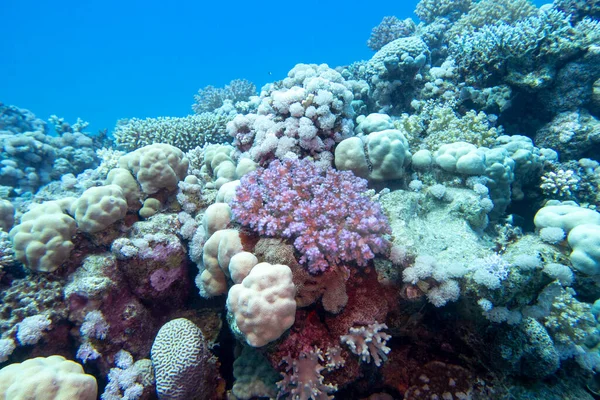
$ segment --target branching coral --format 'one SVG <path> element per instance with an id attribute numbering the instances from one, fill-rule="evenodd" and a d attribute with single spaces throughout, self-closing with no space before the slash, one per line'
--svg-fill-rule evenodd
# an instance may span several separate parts
<path id="1" fill-rule="evenodd" d="M 541 178 L 541 182 L 540 187 L 545 194 L 557 196 L 560 198 L 568 198 L 572 196 L 572 192 L 576 192 L 580 179 L 574 172 L 573 170 L 567 170 L 559 169 L 556 171 L 550 171 L 544 174 Z"/>
<path id="2" fill-rule="evenodd" d="M 491 147 L 495 144 L 496 140 L 503 132 L 502 128 L 493 126 L 488 116 L 483 112 L 478 113 L 472 110 L 461 116 L 454 111 L 457 105 L 453 102 L 439 103 L 432 100 L 423 103 L 421 111 L 418 115 L 404 116 L 398 124 L 409 133 L 409 141 L 414 148 L 422 143 L 427 149 L 438 150 L 441 145 L 459 142 L 466 142 L 482 147 Z"/>
<path id="3" fill-rule="evenodd" d="M 511 24 L 515 22 L 534 15 L 537 11 L 536 7 L 528 0 L 483 0 L 473 4 L 468 13 L 461 16 L 459 20 L 454 23 L 448 33 L 448 37 L 452 38 L 458 35 L 463 35 L 489 24 L 496 24 L 500 22 Z"/>
<path id="4" fill-rule="evenodd" d="M 289 355 L 283 357 L 282 362 L 286 364 L 284 378 L 277 385 L 281 393 L 289 393 L 293 399 L 303 400 L 314 399 L 333 399 L 333 396 L 328 396 L 328 394 L 337 391 L 337 385 L 325 384 L 323 375 L 321 374 L 323 370 L 332 370 L 342 365 L 327 363 L 327 368 L 322 365 L 325 361 L 324 352 L 320 349 L 316 347 L 314 349 L 306 352 L 302 351 L 297 358 L 293 358 Z M 336 348 L 330 348 L 327 354 L 330 354 L 330 351 Z"/>
<path id="5" fill-rule="evenodd" d="M 367 43 L 368 47 L 376 51 L 390 42 L 401 37 L 404 37 L 412 35 L 416 27 L 412 19 L 400 20 L 394 16 L 386 16 L 379 25 L 372 29 L 371 35 Z"/>
<path id="6" fill-rule="evenodd" d="M 383 361 L 387 360 L 387 355 L 391 349 L 385 345 L 392 336 L 380 331 L 387 328 L 386 324 L 375 323 L 367 326 L 357 327 L 350 328 L 348 335 L 341 336 L 341 341 L 349 346 L 352 352 L 360 357 L 361 361 L 369 364 L 372 360 L 377 367 L 381 366 Z"/>
<path id="7" fill-rule="evenodd" d="M 437 18 L 447 18 L 451 20 L 456 20 L 462 14 L 467 12 L 472 4 L 472 0 L 460 0 L 456 1 L 450 0 L 421 0 L 416 7 L 415 14 L 423 21 L 429 23 L 433 22 Z"/>
<path id="8" fill-rule="evenodd" d="M 315 163 L 305 159 L 299 160 L 273 161 L 267 169 L 259 169 L 250 173 L 243 177 L 232 204 L 232 210 L 235 217 L 239 222 L 252 228 L 262 235 L 292 238 L 295 246 L 302 254 L 300 261 L 310 272 L 315 273 L 327 270 L 330 266 L 343 262 L 356 262 L 359 266 L 363 266 L 378 253 L 386 252 L 389 244 L 383 236 L 390 233 L 388 222 L 379 205 L 371 201 L 365 194 L 367 188 L 366 181 L 347 171 L 337 171 L 331 168 L 321 171 Z"/>
<path id="9" fill-rule="evenodd" d="M 584 16 L 588 16 L 596 19 L 600 18 L 600 0 L 555 0 L 553 3 L 553 7 L 566 13 L 571 14 L 572 20 L 581 20 Z"/>
<path id="10" fill-rule="evenodd" d="M 95 145 L 93 138 L 69 126 L 71 130 L 63 132 L 61 136 L 50 136 L 45 123 L 30 112 L 13 106 L 6 106 L 0 103 L 0 168 L 0 185 L 13 187 L 19 193 L 29 191 L 33 193 L 40 187 L 69 173 L 77 174 L 88 168 L 93 168 L 97 161 L 94 149 Z M 83 124 L 76 128 L 83 129 Z"/>
<path id="11" fill-rule="evenodd" d="M 210 85 L 202 89 L 200 89 L 196 95 L 194 95 L 195 102 L 192 106 L 192 108 L 197 114 L 201 114 L 205 112 L 213 112 L 224 104 L 226 100 L 228 100 L 234 103 L 248 100 L 252 96 L 256 94 L 256 86 L 250 81 L 243 79 L 235 79 L 223 88 L 217 88 Z"/>
<path id="12" fill-rule="evenodd" d="M 115 141 L 121 148 L 130 151 L 155 143 L 163 143 L 172 145 L 184 151 L 209 143 L 224 143 L 230 140 L 226 133 L 225 128 L 230 118 L 229 116 L 207 112 L 197 115 L 190 115 L 186 117 L 164 117 L 140 119 L 136 118 L 119 122 L 114 131 Z"/>
<path id="13" fill-rule="evenodd" d="M 521 85 L 533 90 L 539 89 L 550 83 L 551 79 L 547 71 L 529 75 L 545 65 L 549 67 L 582 51 L 600 39 L 600 27 L 597 21 L 586 18 L 573 26 L 568 15 L 557 10 L 548 10 L 512 24 L 500 23 L 485 25 L 475 32 L 458 35 L 452 39 L 449 46 L 449 53 L 456 61 L 460 71 L 464 74 L 468 83 L 481 83 L 504 75 L 515 84 Z"/>

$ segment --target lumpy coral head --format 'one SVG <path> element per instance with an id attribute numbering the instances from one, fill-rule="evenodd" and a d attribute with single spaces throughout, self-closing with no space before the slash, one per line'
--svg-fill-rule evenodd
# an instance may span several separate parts
<path id="1" fill-rule="evenodd" d="M 274 161 L 266 168 L 260 168 L 243 177 L 232 202 L 232 212 L 237 221 L 253 229 L 262 235 L 288 238 L 293 239 L 295 248 L 302 254 L 300 261 L 312 274 L 324 271 L 333 265 L 354 262 L 362 267 L 378 253 L 385 252 L 390 244 L 384 236 L 391 233 L 389 224 L 378 203 L 373 202 L 366 194 L 367 181 L 348 171 L 338 171 L 332 168 L 323 170 L 309 159 L 297 160 Z"/>

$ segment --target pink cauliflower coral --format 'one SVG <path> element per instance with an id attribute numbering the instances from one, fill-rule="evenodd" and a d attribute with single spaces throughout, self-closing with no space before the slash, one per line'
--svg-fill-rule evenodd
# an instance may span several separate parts
<path id="1" fill-rule="evenodd" d="M 299 160 L 274 161 L 266 169 L 260 168 L 243 177 L 232 204 L 232 211 L 237 221 L 252 228 L 262 235 L 283 237 L 294 239 L 294 246 L 302 254 L 300 261 L 312 273 L 324 272 L 331 265 L 355 261 L 359 266 L 363 266 L 378 253 L 386 252 L 390 243 L 383 237 L 391 232 L 388 222 L 379 205 L 373 202 L 365 193 L 367 189 L 367 181 L 354 175 L 349 171 L 338 171 L 330 168 L 323 172 L 314 162 L 305 159 Z"/>

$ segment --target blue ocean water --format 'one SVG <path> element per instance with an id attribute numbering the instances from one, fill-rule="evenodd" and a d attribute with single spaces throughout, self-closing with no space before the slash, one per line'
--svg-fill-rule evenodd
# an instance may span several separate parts
<path id="1" fill-rule="evenodd" d="M 363 2 L 323 2 L 314 0 L 299 2 L 264 1 L 259 4 L 245 1 L 211 2 L 183 1 L 82 1 L 69 0 L 60 2 L 4 0 L 0 4 L 0 34 L 7 39 L 0 42 L 0 91 L 3 102 L 28 108 L 45 120 L 53 113 L 73 122 L 78 116 L 90 123 L 90 131 L 113 128 L 117 119 L 135 117 L 184 116 L 190 113 L 194 95 L 198 89 L 210 85 L 221 87 L 233 79 L 244 78 L 254 82 L 259 88 L 266 83 L 282 79 L 296 63 L 326 63 L 333 67 L 372 57 L 373 52 L 365 45 L 371 31 L 386 14 L 406 18 L 411 16 L 417 1 L 373 1 L 366 6 Z"/>

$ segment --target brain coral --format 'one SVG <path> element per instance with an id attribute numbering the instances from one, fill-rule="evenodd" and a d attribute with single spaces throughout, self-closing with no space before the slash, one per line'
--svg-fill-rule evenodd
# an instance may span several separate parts
<path id="1" fill-rule="evenodd" d="M 209 399 L 216 395 L 216 385 L 220 380 L 217 360 L 210 352 L 201 330 L 192 322 L 184 318 L 180 318 L 170 321 L 162 326 L 155 339 L 151 351 L 151 357 L 155 372 L 157 396 L 161 400 Z"/>

